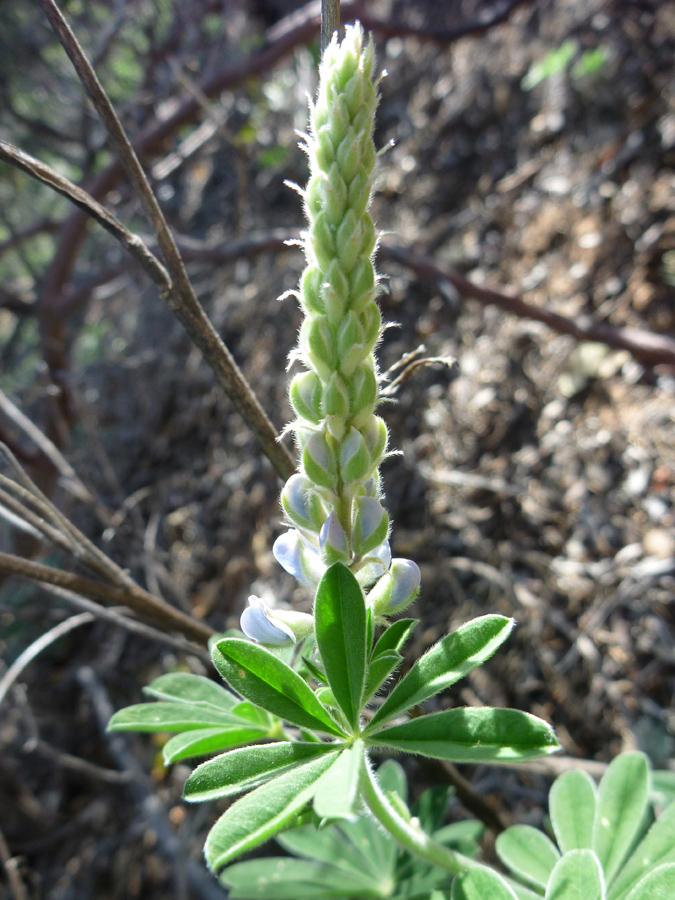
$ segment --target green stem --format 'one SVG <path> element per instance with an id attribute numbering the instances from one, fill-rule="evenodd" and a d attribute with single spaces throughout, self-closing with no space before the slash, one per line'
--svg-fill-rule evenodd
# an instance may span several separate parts
<path id="1" fill-rule="evenodd" d="M 372 814 L 397 841 L 407 849 L 430 862 L 454 873 L 459 873 L 472 868 L 482 868 L 481 864 L 459 853 L 450 850 L 435 841 L 418 826 L 405 820 L 390 802 L 380 787 L 370 766 L 368 759 L 364 756 L 361 780 L 361 793 Z"/>

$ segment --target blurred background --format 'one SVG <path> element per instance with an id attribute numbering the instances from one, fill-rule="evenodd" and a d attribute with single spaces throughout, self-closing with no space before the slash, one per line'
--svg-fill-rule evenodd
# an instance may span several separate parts
<path id="1" fill-rule="evenodd" d="M 642 330 L 672 339 L 675 326 L 675 6 L 653 0 L 365 0 L 344 5 L 343 22 L 360 16 L 373 33 L 382 83 L 375 143 L 382 148 L 372 214 L 383 235 L 379 261 L 385 331 L 379 355 L 381 369 L 403 374 L 383 410 L 397 455 L 383 466 L 395 555 L 414 558 L 423 570 L 423 592 L 411 613 L 423 619 L 409 652 L 411 660 L 449 628 L 490 611 L 516 616 L 518 626 L 505 648 L 443 699 L 443 704 L 508 704 L 554 722 L 567 755 L 606 762 L 623 749 L 642 748 L 659 768 L 671 767 L 674 753 L 675 365 L 651 365 L 608 343 L 583 341 L 477 299 L 450 272 L 578 324 Z M 221 631 L 236 625 L 249 592 L 303 609 L 311 599 L 275 564 L 270 547 L 282 528 L 277 475 L 149 278 L 113 238 L 62 198 L 4 161 L 0 164 L 0 435 L 47 494 L 91 539 L 149 590 Z M 296 300 L 276 298 L 295 287 L 304 264 L 300 249 L 284 244 L 303 228 L 302 202 L 284 182 L 305 183 L 307 166 L 296 135 L 306 129 L 306 97 L 315 91 L 318 48 L 317 6 L 288 0 L 69 0 L 61 5 L 137 149 L 184 257 L 195 291 L 279 432 L 289 419 L 285 369 L 300 321 Z M 105 736 L 106 711 L 140 701 L 142 685 L 169 669 L 208 673 L 206 665 L 98 619 L 64 636 L 27 666 L 0 708 L 0 856 L 17 858 L 26 897 L 53 900 L 225 897 L 199 858 L 205 834 L 222 805 L 186 809 L 180 799 L 186 767 L 163 768 L 159 741 L 149 736 Z M 83 187 L 154 247 L 149 224 L 70 63 L 36 2 L 0 4 L 0 135 Z M 0 675 L 32 641 L 73 613 L 67 604 L 30 582 L 5 577 L 0 586 Z M 542 822 L 549 779 L 540 773 L 473 766 L 464 775 L 513 821 Z M 0 517 L 0 549 L 66 568 L 69 560 Z M 58 446 L 87 489 L 86 500 L 46 461 L 11 403 Z M 414 790 L 422 790 L 433 775 L 413 761 L 408 772 Z M 21 899 L 0 872 L 0 897 Z"/>

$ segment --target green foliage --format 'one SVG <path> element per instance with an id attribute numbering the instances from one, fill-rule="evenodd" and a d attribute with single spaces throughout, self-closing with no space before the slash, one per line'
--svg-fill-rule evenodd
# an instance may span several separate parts
<path id="1" fill-rule="evenodd" d="M 570 771 L 560 776 L 551 788 L 550 805 L 551 824 L 559 847 L 546 836 L 530 826 L 518 825 L 510 827 L 497 838 L 496 853 L 517 880 L 509 882 L 517 898 L 544 897 L 549 900 L 655 900 L 672 896 L 675 883 L 675 804 L 671 804 L 649 828 L 653 818 L 649 803 L 650 768 L 647 758 L 641 753 L 629 752 L 616 758 L 605 773 L 597 790 L 588 776 L 578 771 Z M 480 877 L 470 871 L 461 881 L 471 886 Z"/>
<path id="2" fill-rule="evenodd" d="M 574 39 L 567 39 L 558 48 L 550 50 L 542 60 L 533 64 L 521 81 L 521 88 L 525 91 L 530 91 L 548 78 L 561 73 L 569 69 L 572 62 L 579 52 L 579 43 Z M 576 80 L 592 77 L 601 73 L 609 61 L 609 51 L 604 47 L 598 47 L 584 51 L 576 62 L 571 66 L 570 73 L 572 78 Z"/>
<path id="3" fill-rule="evenodd" d="M 329 827 L 318 828 L 316 824 L 304 825 L 286 832 L 277 838 L 278 843 L 293 857 L 274 857 L 238 863 L 225 869 L 220 876 L 221 883 L 227 887 L 233 900 L 281 900 L 343 898 L 347 900 L 365 900 L 371 898 L 406 900 L 431 896 L 433 891 L 448 890 L 451 877 L 445 870 L 410 855 L 407 851 L 398 849 L 394 840 L 382 830 L 372 818 L 362 812 L 356 817 Z M 426 832 L 445 845 L 471 856 L 476 854 L 484 826 L 474 821 L 443 825 L 448 797 L 448 789 L 433 789 L 424 793 L 413 810 Z M 379 769 L 378 776 L 386 791 L 396 793 L 403 803 L 408 793 L 404 771 L 399 764 L 388 760 Z"/>

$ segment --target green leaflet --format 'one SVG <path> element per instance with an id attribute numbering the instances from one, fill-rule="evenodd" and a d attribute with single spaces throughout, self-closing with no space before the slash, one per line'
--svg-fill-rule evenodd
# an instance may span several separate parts
<path id="1" fill-rule="evenodd" d="M 462 762 L 500 761 L 507 762 L 533 758 L 555 752 L 559 747 L 552 728 L 544 721 L 524 712 L 508 709 L 478 708 L 458 708 L 424 716 L 399 725 L 386 728 L 368 736 L 368 743 L 432 757 Z"/>
<path id="2" fill-rule="evenodd" d="M 333 735 L 342 735 L 340 728 L 321 704 L 311 689 L 298 674 L 271 652 L 246 640 L 227 638 L 216 643 L 212 650 L 214 664 L 221 674 L 235 690 L 253 703 L 282 718 L 302 727 L 326 732 Z"/>
<path id="3" fill-rule="evenodd" d="M 559 776 L 554 783 L 549 794 L 549 807 L 552 824 L 559 847 L 563 854 L 575 849 L 591 849 L 597 790 L 594 780 L 581 769 L 567 772 Z"/>
<path id="4" fill-rule="evenodd" d="M 378 640 L 373 650 L 372 655 L 373 660 L 382 653 L 389 651 L 400 651 L 405 643 L 410 634 L 419 620 L 412 618 L 398 620 L 387 627 Z"/>
<path id="5" fill-rule="evenodd" d="M 218 710 L 211 706 L 203 705 L 193 706 L 186 703 L 161 702 L 132 705 L 116 712 L 108 724 L 108 731 L 184 731 L 218 726 L 225 727 L 245 724 L 240 719 L 228 712 Z"/>
<path id="6" fill-rule="evenodd" d="M 178 672 L 162 675 L 147 686 L 142 689 L 144 693 L 161 700 L 187 703 L 191 705 L 204 705 L 227 711 L 232 711 L 238 700 L 234 695 L 218 684 L 208 678 L 194 674 Z"/>
<path id="7" fill-rule="evenodd" d="M 611 884 L 643 828 L 649 803 L 649 765 L 647 757 L 642 753 L 631 752 L 622 754 L 613 761 L 604 775 L 600 783 L 593 827 L 593 848 L 603 868 L 607 884 Z"/>
<path id="8" fill-rule="evenodd" d="M 266 729 L 260 729 L 245 726 L 241 727 L 197 729 L 181 733 L 171 738 L 162 748 L 162 752 L 165 766 L 182 760 L 211 754 L 260 740 L 266 735 Z"/>
<path id="9" fill-rule="evenodd" d="M 628 896 L 626 900 L 671 900 L 675 895 L 675 865 L 671 864 L 661 866 L 647 875 L 635 887 Z"/>
<path id="10" fill-rule="evenodd" d="M 394 670 L 402 661 L 403 656 L 395 650 L 386 650 L 381 653 L 370 662 L 368 669 L 364 693 L 364 702 L 366 702 L 379 690 L 384 682 Z"/>
<path id="11" fill-rule="evenodd" d="M 230 751 L 204 763 L 196 768 L 187 779 L 184 786 L 184 798 L 190 801 L 204 801 L 232 795 L 249 789 L 307 761 L 336 751 L 335 745 L 312 743 L 290 742 L 278 742 L 272 744 L 248 747 Z"/>
<path id="12" fill-rule="evenodd" d="M 217 870 L 235 858 L 267 841 L 293 820 L 312 799 L 315 783 L 330 766 L 337 755 L 333 753 L 327 753 L 273 779 L 235 802 L 218 820 L 209 833 L 205 847 L 206 860 L 211 869 Z"/>
<path id="13" fill-rule="evenodd" d="M 671 803 L 656 822 L 652 826 L 637 848 L 633 852 L 608 892 L 608 900 L 623 900 L 643 877 L 658 867 L 675 863 L 675 803 Z"/>
<path id="14" fill-rule="evenodd" d="M 393 690 L 373 718 L 367 732 L 447 688 L 490 657 L 509 634 L 513 626 L 513 620 L 497 615 L 488 615 L 471 621 L 445 637 L 424 654 Z"/>
<path id="15" fill-rule="evenodd" d="M 576 849 L 568 852 L 558 861 L 550 875 L 544 900 L 605 900 L 605 885 L 603 873 L 598 859 L 593 851 L 586 849 Z"/>
<path id="16" fill-rule="evenodd" d="M 486 868 L 473 869 L 468 872 L 456 876 L 452 883 L 451 900 L 517 900 L 516 896 L 504 880 L 495 872 Z"/>
<path id="17" fill-rule="evenodd" d="M 332 693 L 352 728 L 356 728 L 358 724 L 365 681 L 366 665 L 366 609 L 363 593 L 356 579 L 346 566 L 337 562 L 325 572 L 318 587 L 315 605 L 315 634 L 320 655 Z"/>
<path id="18" fill-rule="evenodd" d="M 546 888 L 550 875 L 560 858 L 560 854 L 550 839 L 539 830 L 527 825 L 516 825 L 508 828 L 497 837 L 495 848 L 500 859 L 512 872 L 523 880 L 540 888 Z"/>
<path id="19" fill-rule="evenodd" d="M 364 752 L 363 743 L 359 740 L 350 747 L 343 750 L 327 772 L 322 777 L 315 787 L 314 806 L 314 811 L 322 819 L 332 820 L 353 818 L 357 810 L 360 769 Z"/>
<path id="20" fill-rule="evenodd" d="M 362 898 L 368 900 L 383 897 L 377 885 L 364 875 L 334 865 L 303 859 L 277 857 L 244 862 L 228 867 L 220 879 L 222 884 L 229 888 L 229 896 L 234 900 L 254 900 L 259 897 L 268 900 L 324 900 L 328 898 Z"/>

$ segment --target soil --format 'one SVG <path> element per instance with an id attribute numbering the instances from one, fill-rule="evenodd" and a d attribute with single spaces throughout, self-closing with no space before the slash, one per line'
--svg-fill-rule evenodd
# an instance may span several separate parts
<path id="1" fill-rule="evenodd" d="M 646 751 L 656 768 L 672 768 L 675 754 L 675 518 L 675 373 L 641 367 L 628 353 L 574 339 L 458 295 L 449 283 L 421 283 L 405 266 L 379 264 L 386 289 L 380 304 L 388 323 L 378 355 L 383 372 L 424 344 L 419 356 L 456 362 L 419 366 L 383 409 L 396 450 L 383 468 L 394 555 L 414 558 L 423 570 L 423 591 L 411 613 L 422 619 L 409 648 L 408 663 L 450 628 L 491 611 L 516 617 L 514 634 L 493 659 L 442 697 L 442 704 L 514 706 L 553 722 L 566 755 L 605 762 L 630 747 Z M 372 214 L 387 239 L 432 256 L 478 283 L 500 285 L 563 315 L 671 334 L 675 329 L 675 8 L 663 2 L 543 0 L 519 5 L 506 23 L 446 45 L 405 35 L 375 40 L 383 78 L 376 141 L 383 149 Z M 127 510 L 115 527 L 104 529 L 95 512 L 58 487 L 55 500 L 108 554 L 149 588 L 221 631 L 236 625 L 249 592 L 306 610 L 311 599 L 277 566 L 270 549 L 282 527 L 276 474 L 155 289 L 132 265 L 97 290 L 80 318 L 72 323 L 72 387 L 80 413 L 66 456 L 110 511 Z M 193 898 L 226 896 L 204 872 L 200 854 L 207 830 L 223 806 L 187 807 L 180 799 L 187 766 L 162 767 L 159 742 L 146 734 L 112 738 L 103 731 L 108 712 L 142 700 L 141 686 L 169 669 L 208 673 L 207 666 L 100 620 L 73 631 L 30 663 L 3 705 L 0 727 L 0 827 L 31 899 L 68 900 Z M 154 185 L 177 234 L 212 245 L 279 228 L 302 228 L 301 203 L 283 182 L 304 182 L 307 166 L 293 130 L 305 128 L 305 94 L 314 90 L 314 56 L 303 48 L 270 72 L 214 99 L 226 122 L 197 152 Z M 301 319 L 295 301 L 277 297 L 296 286 L 303 262 L 297 247 L 227 263 L 190 263 L 188 269 L 200 299 L 278 429 L 289 420 L 285 367 Z M 73 610 L 40 589 L 12 580 L 1 591 L 5 664 Z M 551 778 L 533 772 L 469 766 L 462 773 L 511 820 L 541 824 Z M 384 19 L 438 30 L 495 8 L 494 2 L 450 4 L 381 1 L 372 8 Z M 261 0 L 235 9 L 240 44 L 287 12 L 292 4 Z M 522 78 L 568 39 L 579 44 L 573 62 L 526 91 Z M 81 260 L 82 271 L 120 262 L 117 244 L 92 229 Z M 43 382 L 17 375 L 14 399 L 39 423 Z M 129 187 L 121 187 L 109 205 L 128 223 L 139 215 Z M 429 785 L 429 771 L 414 761 L 408 771 L 415 791 Z M 146 164 L 157 176 L 176 145 Z M 592 50 L 602 55 L 597 71 L 580 71 Z M 19 897 L 0 884 L 0 898 Z"/>

